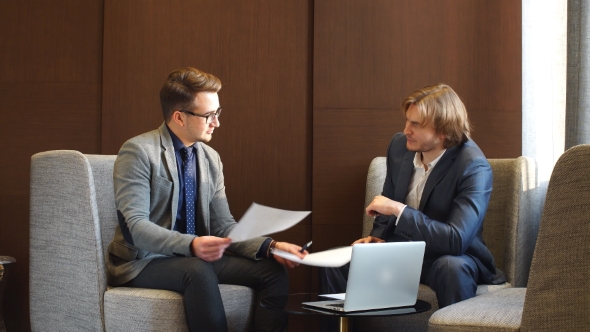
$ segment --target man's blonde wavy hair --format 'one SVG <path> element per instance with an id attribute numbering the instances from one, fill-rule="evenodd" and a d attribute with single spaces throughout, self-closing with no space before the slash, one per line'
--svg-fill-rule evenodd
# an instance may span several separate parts
<path id="1" fill-rule="evenodd" d="M 465 142 L 470 139 L 471 127 L 465 106 L 453 89 L 449 85 L 442 84 L 431 85 L 415 91 L 411 94 L 402 102 L 401 109 L 405 116 L 408 110 L 411 105 L 416 105 L 420 116 L 420 126 L 426 126 L 432 123 L 437 134 L 442 134 L 446 136 L 444 146 L 447 149 Z"/>

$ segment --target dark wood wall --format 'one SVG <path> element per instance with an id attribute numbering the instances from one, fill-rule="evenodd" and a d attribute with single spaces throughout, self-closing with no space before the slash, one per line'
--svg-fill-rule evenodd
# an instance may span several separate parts
<path id="1" fill-rule="evenodd" d="M 29 182 L 30 158 L 34 153 L 56 149 L 70 149 L 90 153 L 100 153 L 101 121 L 101 99 L 103 8 L 103 0 L 65 0 L 45 1 L 23 0 L 19 1 L 0 1 L 0 190 L 0 254 L 14 257 L 17 261 L 4 295 L 4 316 L 7 331 L 26 331 L 30 329 L 29 318 L 28 282 L 29 210 Z"/>
<path id="2" fill-rule="evenodd" d="M 390 0 L 222 1 L 55 0 L 51 2 L 25 1 L 0 1 L 0 112 L 2 129 L 0 133 L 0 255 L 11 255 L 18 260 L 3 302 L 8 331 L 30 331 L 28 316 L 28 225 L 30 156 L 35 153 L 55 149 L 72 149 L 87 153 L 115 154 L 126 139 L 159 126 L 163 122 L 158 101 L 159 88 L 171 70 L 191 65 L 219 76 L 224 84 L 219 96 L 224 112 L 211 144 L 224 160 L 228 196 L 234 217 L 239 218 L 252 202 L 293 210 L 314 210 L 311 217 L 275 237 L 301 244 L 313 237 L 315 250 L 346 244 L 360 236 L 366 171 L 371 158 L 383 155 L 393 133 L 402 130 L 403 119 L 397 107 L 403 98 L 416 88 L 439 81 L 449 83 L 464 100 L 475 128 L 474 138 L 490 158 L 515 157 L 521 152 L 521 10 L 519 1 Z M 315 268 L 301 267 L 290 272 L 292 292 L 316 290 Z M 295 330 L 309 330 L 316 322 L 294 317 L 289 326 Z"/>
<path id="3" fill-rule="evenodd" d="M 312 196 L 313 224 L 312 233 L 317 250 L 351 243 L 361 235 L 364 194 L 368 165 L 375 156 L 385 156 L 388 143 L 395 133 L 403 130 L 405 120 L 399 106 L 404 98 L 417 88 L 440 82 L 448 83 L 459 95 L 465 104 L 474 127 L 473 137 L 489 159 L 515 157 L 521 155 L 521 2 L 509 0 L 495 1 L 423 0 L 419 1 L 394 0 L 348 0 L 315 0 L 314 15 L 313 103 L 313 173 Z"/>

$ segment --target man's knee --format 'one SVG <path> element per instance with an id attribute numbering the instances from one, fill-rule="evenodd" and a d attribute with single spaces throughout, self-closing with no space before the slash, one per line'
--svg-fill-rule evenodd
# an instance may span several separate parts
<path id="1" fill-rule="evenodd" d="M 289 286 L 289 279 L 288 272 L 285 266 L 277 262 L 273 259 L 267 259 L 260 262 L 265 272 L 266 279 L 270 281 L 274 284 L 280 289 L 283 289 L 285 294 L 288 292 Z"/>
<path id="2" fill-rule="evenodd" d="M 475 261 L 468 256 L 449 256 L 439 257 L 433 264 L 428 275 L 428 285 L 436 292 L 439 306 L 440 309 L 446 306 L 475 296 L 477 285 L 476 283 L 478 271 Z"/>
<path id="3" fill-rule="evenodd" d="M 466 256 L 457 256 L 445 255 L 437 259 L 432 265 L 431 270 L 437 274 L 439 278 L 441 277 L 449 279 L 461 279 L 467 276 L 469 276 L 474 279 L 475 279 L 477 271 L 477 267 L 475 263 L 470 257 Z"/>
<path id="4" fill-rule="evenodd" d="M 211 282 L 212 283 L 218 284 L 218 278 L 214 270 L 213 266 L 209 263 L 200 259 L 195 257 L 191 257 L 186 260 L 186 264 L 184 265 L 183 276 L 183 282 L 186 287 L 189 284 L 194 281 L 201 283 Z"/>

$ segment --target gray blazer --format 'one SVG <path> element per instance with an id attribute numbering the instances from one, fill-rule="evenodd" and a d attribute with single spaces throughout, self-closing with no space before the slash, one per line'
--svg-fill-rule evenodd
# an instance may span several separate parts
<path id="1" fill-rule="evenodd" d="M 191 257 L 190 245 L 195 236 L 174 231 L 178 206 L 179 188 L 176 158 L 172 140 L 164 122 L 159 128 L 135 137 L 124 143 L 115 162 L 113 174 L 116 205 L 119 223 L 116 229 L 114 237 L 108 248 L 107 264 L 109 284 L 115 286 L 131 281 L 153 259 L 157 257 L 174 256 Z M 225 237 L 236 224 L 230 212 L 225 192 L 224 179 L 221 160 L 217 152 L 203 143 L 196 143 L 199 170 L 198 201 L 197 211 L 199 224 L 197 229 L 205 230 L 205 235 Z M 265 238 L 259 238 L 230 245 L 228 251 L 256 260 L 256 254 Z"/>

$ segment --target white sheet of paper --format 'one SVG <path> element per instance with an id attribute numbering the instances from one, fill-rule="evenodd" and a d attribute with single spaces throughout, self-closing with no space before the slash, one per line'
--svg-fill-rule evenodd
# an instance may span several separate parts
<path id="1" fill-rule="evenodd" d="M 227 237 L 232 239 L 232 242 L 238 242 L 248 240 L 260 236 L 264 236 L 285 230 L 293 226 L 310 214 L 312 211 L 292 211 L 277 209 L 253 203 L 252 204 L 234 228 L 230 232 Z"/>
<path id="2" fill-rule="evenodd" d="M 349 262 L 350 262 L 352 253 L 352 246 L 343 247 L 309 254 L 302 259 L 293 254 L 277 249 L 273 249 L 273 254 L 298 263 L 312 266 L 323 267 L 339 267 Z"/>

